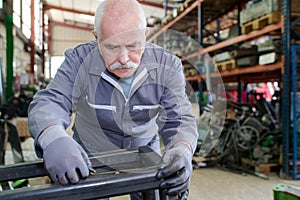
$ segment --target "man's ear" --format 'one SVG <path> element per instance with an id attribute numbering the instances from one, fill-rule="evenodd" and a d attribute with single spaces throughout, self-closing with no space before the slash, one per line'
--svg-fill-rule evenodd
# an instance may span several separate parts
<path id="1" fill-rule="evenodd" d="M 146 27 L 145 32 L 146 37 L 147 36 L 149 29 L 149 27 Z"/>
<path id="2" fill-rule="evenodd" d="M 92 34 L 93 34 L 96 40 L 97 40 L 97 35 L 95 30 L 92 30 Z"/>

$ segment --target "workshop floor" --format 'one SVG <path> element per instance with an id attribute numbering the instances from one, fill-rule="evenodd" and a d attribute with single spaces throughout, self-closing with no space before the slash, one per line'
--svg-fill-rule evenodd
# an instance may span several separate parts
<path id="1" fill-rule="evenodd" d="M 231 172 L 226 171 L 216 168 L 200 168 L 194 170 L 191 182 L 190 193 L 189 200 L 273 200 L 273 192 L 272 188 L 278 184 L 285 184 L 300 187 L 300 181 L 282 179 L 278 177 L 275 173 L 270 175 L 268 180 L 263 179 L 250 175 L 244 175 L 238 174 Z M 36 160 L 36 158 L 32 148 L 33 147 L 33 143 L 32 139 L 28 139 L 22 143 L 23 153 L 26 161 Z M 11 151 L 8 150 L 6 153 L 6 160 L 7 164 L 12 164 L 12 156 Z M 110 198 L 113 200 L 128 200 L 129 198 L 127 195 L 125 196 Z"/>

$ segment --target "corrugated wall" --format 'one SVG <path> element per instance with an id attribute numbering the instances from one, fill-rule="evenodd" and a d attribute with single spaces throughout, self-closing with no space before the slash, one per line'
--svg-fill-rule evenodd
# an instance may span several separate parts
<path id="1" fill-rule="evenodd" d="M 54 56 L 58 56 L 63 55 L 64 51 L 67 49 L 72 48 L 80 44 L 94 39 L 94 37 L 91 32 L 92 31 L 89 31 L 67 27 L 59 26 L 53 26 L 52 31 L 52 37 L 51 46 L 52 50 L 51 55 Z"/>

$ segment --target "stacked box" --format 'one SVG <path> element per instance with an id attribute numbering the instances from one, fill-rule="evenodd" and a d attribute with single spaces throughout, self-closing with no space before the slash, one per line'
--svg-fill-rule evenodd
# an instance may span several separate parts
<path id="1" fill-rule="evenodd" d="M 272 51 L 281 52 L 281 45 L 282 47 L 281 42 L 281 40 L 276 40 L 270 39 L 263 43 L 257 45 L 258 49 L 258 52 L 268 52 Z"/>
<path id="2" fill-rule="evenodd" d="M 215 55 L 215 62 L 220 62 L 228 60 L 232 59 L 231 58 L 231 56 L 229 51 L 226 51 Z"/>
<path id="3" fill-rule="evenodd" d="M 237 65 L 240 67 L 252 66 L 257 65 L 258 61 L 258 55 L 254 55 L 250 56 L 244 57 L 237 59 Z"/>
<path id="4" fill-rule="evenodd" d="M 240 25 L 242 25 L 250 21 L 259 17 L 273 12 L 277 12 L 281 10 L 280 9 L 281 5 L 280 0 L 263 0 L 259 2 L 254 4 L 249 8 L 241 11 L 240 14 Z"/>
<path id="5" fill-rule="evenodd" d="M 253 55 L 257 54 L 257 46 L 252 46 L 248 48 L 241 48 L 231 51 L 231 57 L 234 58 L 239 58 L 251 55 Z"/>
<path id="6" fill-rule="evenodd" d="M 279 57 L 277 53 L 273 52 L 265 54 L 259 56 L 259 64 L 262 65 L 270 64 L 274 63 L 279 60 Z"/>
<path id="7" fill-rule="evenodd" d="M 264 15 L 274 12 L 281 12 L 281 6 L 282 8 L 281 0 L 263 0 L 251 5 L 251 7 L 250 8 L 243 10 L 240 13 L 240 25 L 242 25 L 252 20 Z M 291 4 L 291 13 L 300 13 L 300 1 L 298 0 L 290 0 Z"/>
<path id="8" fill-rule="evenodd" d="M 257 65 L 258 61 L 258 59 L 257 46 L 252 46 L 250 47 L 244 48 L 240 48 L 232 51 L 231 54 L 232 58 L 235 58 L 238 67 L 243 67 Z"/>

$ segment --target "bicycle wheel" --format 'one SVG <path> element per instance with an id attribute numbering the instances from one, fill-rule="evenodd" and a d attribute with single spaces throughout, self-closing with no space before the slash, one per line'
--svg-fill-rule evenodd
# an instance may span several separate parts
<path id="1" fill-rule="evenodd" d="M 248 151 L 252 149 L 258 144 L 260 136 L 260 132 L 259 131 L 256 127 L 248 125 L 243 125 L 237 130 L 235 138 L 236 140 L 236 144 L 239 150 L 242 151 Z"/>
<path id="2" fill-rule="evenodd" d="M 227 160 L 227 157 L 230 156 L 234 148 L 233 138 L 232 138 L 237 130 L 237 126 L 236 123 L 233 123 L 223 130 L 221 135 L 219 139 L 217 141 L 214 147 L 207 157 L 211 158 L 207 164 L 207 165 L 212 166 L 221 163 L 225 160 Z"/>

